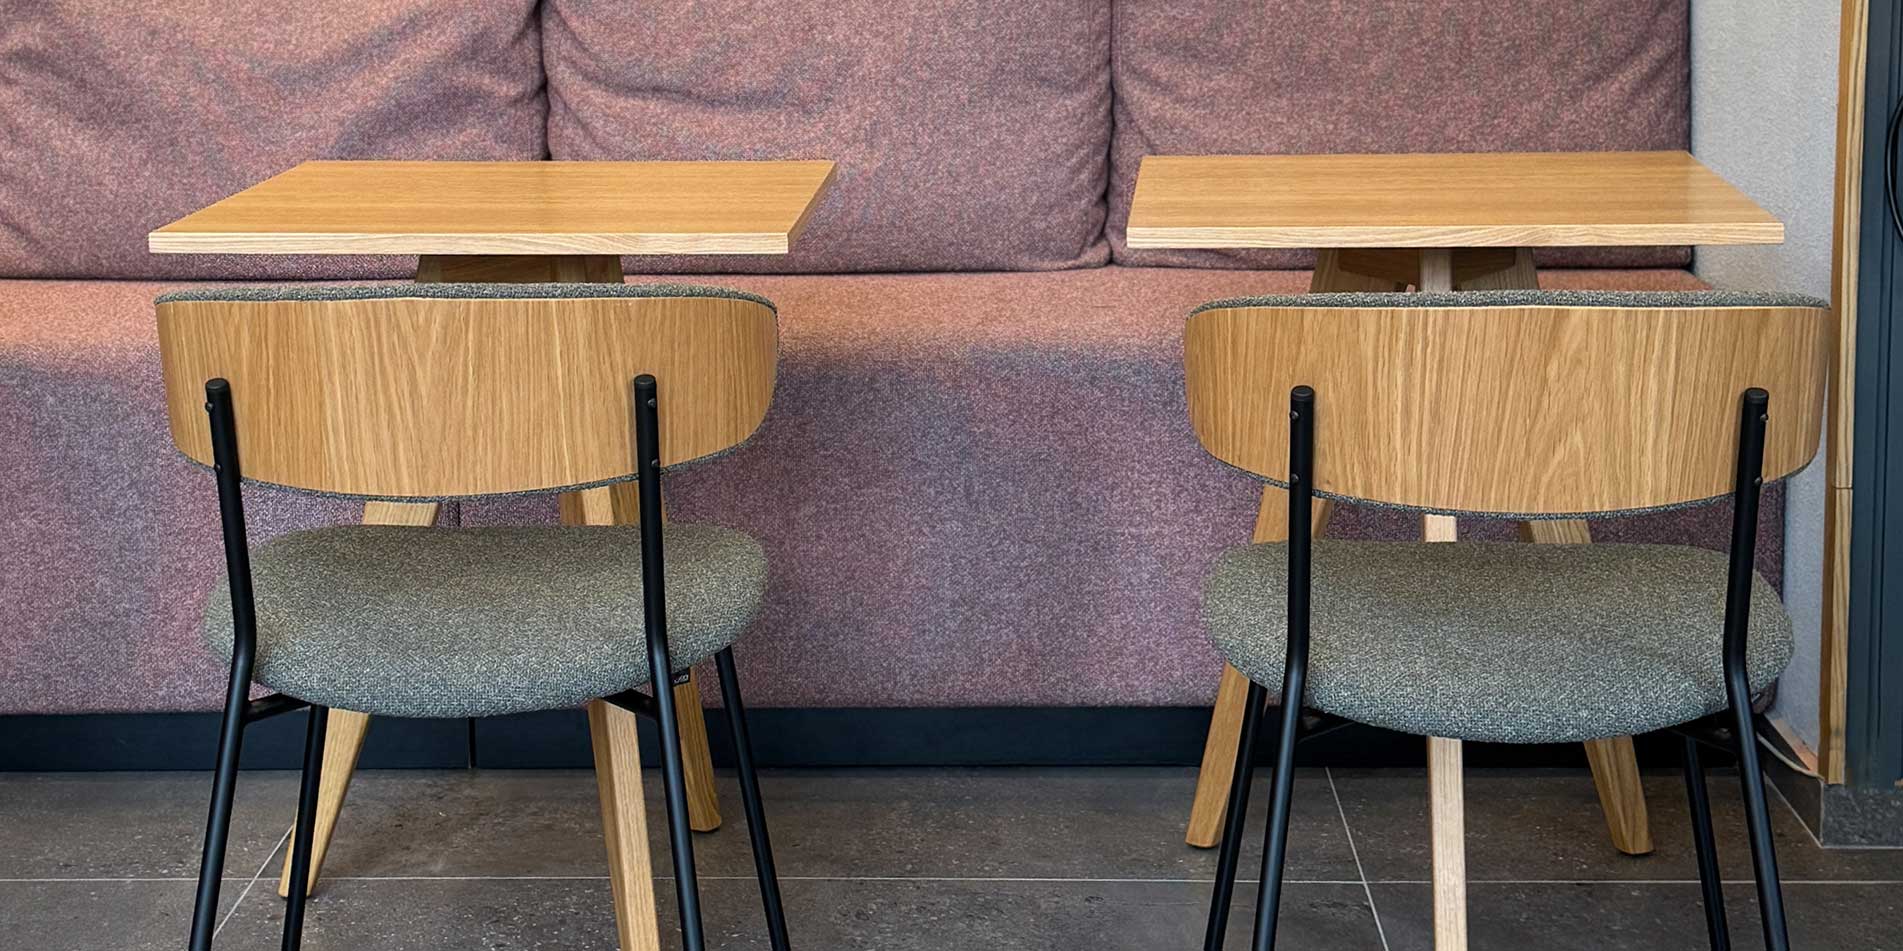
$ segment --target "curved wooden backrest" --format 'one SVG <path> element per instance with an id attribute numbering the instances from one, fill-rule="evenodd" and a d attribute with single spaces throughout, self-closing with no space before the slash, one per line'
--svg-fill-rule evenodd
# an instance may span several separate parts
<path id="1" fill-rule="evenodd" d="M 1781 479 L 1805 465 L 1818 448 L 1829 328 L 1824 309 L 1796 306 L 1612 307 L 1586 306 L 1408 306 L 1409 295 L 1393 295 L 1393 307 L 1217 306 L 1192 315 L 1185 333 L 1188 404 L 1194 430 L 1213 456 L 1268 479 L 1287 481 L 1289 391 L 1302 383 L 1316 390 L 1315 487 L 1319 492 L 1441 511 L 1508 514 L 1585 514 L 1666 506 L 1720 496 L 1733 488 L 1741 395 L 1754 385 L 1770 392 L 1764 478 Z"/>
<path id="2" fill-rule="evenodd" d="M 634 474 L 630 381 L 643 372 L 657 377 L 663 466 L 678 464 L 735 446 L 759 427 L 772 397 L 777 360 L 777 323 L 772 307 L 755 300 L 710 296 L 516 298 L 401 297 L 305 300 L 162 300 L 158 307 L 159 339 L 172 436 L 180 451 L 203 464 L 212 460 L 203 385 L 216 376 L 230 380 L 239 434 L 241 470 L 247 479 L 331 493 L 398 498 L 450 497 L 563 488 L 625 478 Z"/>

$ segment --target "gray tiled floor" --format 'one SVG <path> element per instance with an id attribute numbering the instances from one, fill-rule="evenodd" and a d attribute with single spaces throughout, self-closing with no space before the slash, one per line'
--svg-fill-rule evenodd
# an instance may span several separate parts
<path id="1" fill-rule="evenodd" d="M 779 771 L 763 778 L 796 949 L 1192 949 L 1200 946 L 1215 855 L 1183 846 L 1180 829 L 1195 777 L 1182 769 Z M 309 951 L 448 948 L 523 949 L 612 948 L 614 929 L 591 776 L 575 772 L 364 772 L 356 783 L 306 931 Z M 1706 943 L 1679 782 L 1671 773 L 1645 777 L 1657 851 L 1644 859 L 1619 856 L 1608 847 L 1591 784 L 1585 773 L 1470 771 L 1467 779 L 1472 928 L 1475 948 L 1697 949 Z M 209 780 L 202 774 L 0 776 L 0 948 L 179 948 L 184 939 Z M 1424 777 L 1418 771 L 1310 771 L 1298 775 L 1281 948 L 1422 950 L 1430 946 Z M 1841 949 L 1903 947 L 1903 851 L 1823 851 L 1779 802 L 1778 839 L 1795 946 Z M 296 784 L 288 773 L 247 773 L 239 787 L 220 947 L 274 947 L 283 909 L 273 886 Z M 710 948 L 766 947 L 736 793 L 726 785 L 727 828 L 696 839 Z M 1734 775 L 1713 777 L 1736 948 L 1760 947 Z M 1264 803 L 1260 784 L 1228 946 L 1247 948 Z M 656 868 L 669 867 L 657 802 L 651 803 Z M 665 929 L 673 928 L 672 883 L 659 883 Z"/>

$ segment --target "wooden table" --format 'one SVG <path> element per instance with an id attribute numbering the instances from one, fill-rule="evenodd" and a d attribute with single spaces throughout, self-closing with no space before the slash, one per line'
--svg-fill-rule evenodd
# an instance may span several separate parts
<path id="1" fill-rule="evenodd" d="M 830 160 L 736 162 L 434 162 L 310 161 L 149 233 L 152 253 L 419 255 L 418 282 L 622 282 L 619 256 L 667 254 L 783 254 L 789 251 L 835 171 Z M 309 879 L 315 885 L 369 722 L 366 714 L 333 709 L 327 734 Z M 692 828 L 709 832 L 720 824 L 698 688 L 691 675 L 677 686 Z M 632 524 L 638 512 L 632 483 L 563 494 L 559 503 L 564 522 L 572 524 Z M 368 502 L 362 520 L 375 524 L 430 525 L 437 521 L 437 503 Z M 652 890 L 647 888 L 644 935 L 629 942 L 628 922 L 622 920 L 624 947 L 652 939 Z M 605 809 L 615 801 L 640 803 L 641 793 L 602 787 Z M 598 765 L 603 758 L 604 732 L 632 744 L 633 732 L 620 727 L 596 731 Z M 591 723 L 621 710 L 591 710 Z M 288 855 L 279 894 L 289 894 Z"/>
<path id="2" fill-rule="evenodd" d="M 1686 152 L 1663 152 L 1232 156 L 1148 156 L 1140 167 L 1126 233 L 1130 248 L 1317 248 L 1312 291 L 1435 291 L 1538 288 L 1531 250 L 1536 247 L 1780 243 L 1783 224 Z M 1247 681 L 1238 671 L 1224 667 L 1186 839 L 1193 845 L 1211 847 L 1218 839 L 1233 773 Z M 1630 737 L 1585 744 L 1614 844 L 1629 854 L 1644 854 L 1653 848 Z M 1432 739 L 1430 745 L 1437 869 L 1459 857 L 1448 849 L 1459 842 L 1459 741 Z M 1287 505 L 1280 489 L 1264 491 L 1254 534 L 1256 542 L 1287 538 Z M 1543 521 L 1522 526 L 1530 541 L 1553 543 L 1590 541 L 1583 521 Z M 1427 541 L 1453 541 L 1454 519 L 1429 515 L 1422 528 Z M 1327 521 L 1330 505 L 1319 499 L 1311 516 L 1317 536 Z M 1440 894 L 1437 874 L 1437 908 L 1462 896 Z"/>

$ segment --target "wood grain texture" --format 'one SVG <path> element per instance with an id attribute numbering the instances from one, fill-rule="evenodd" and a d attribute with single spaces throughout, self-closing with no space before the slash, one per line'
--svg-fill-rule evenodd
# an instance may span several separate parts
<path id="1" fill-rule="evenodd" d="M 1185 839 L 1189 845 L 1199 848 L 1212 848 L 1219 842 L 1235 768 L 1249 680 L 1225 662 L 1206 740 Z M 1263 491 L 1252 539 L 1256 543 L 1287 540 L 1289 533 L 1287 493 L 1275 486 L 1266 486 Z M 1318 538 L 1325 530 L 1333 511 L 1333 502 L 1325 499 L 1312 499 L 1311 532 Z"/>
<path id="2" fill-rule="evenodd" d="M 658 951 L 660 944 L 642 782 L 636 714 L 597 699 L 587 705 L 592 745 L 620 950 L 625 951 Z"/>
<path id="3" fill-rule="evenodd" d="M 1127 231 L 1130 248 L 1510 247 L 1778 243 L 1783 240 L 1783 224 L 1685 151 L 1660 152 L 1193 156 L 1147 156 L 1139 169 Z"/>
<path id="4" fill-rule="evenodd" d="M 246 475 L 260 481 L 335 493 L 392 497 L 442 497 L 543 490 L 627 477 L 633 470 L 630 379 L 651 372 L 659 381 L 663 466 L 731 448 L 758 428 L 772 396 L 777 358 L 777 329 L 773 310 L 753 301 L 687 297 L 500 300 L 415 299 L 259 302 L 169 302 L 158 306 L 160 348 L 174 441 L 190 458 L 210 463 L 209 429 L 202 410 L 204 381 L 218 376 L 231 381 Z"/>
<path id="5" fill-rule="evenodd" d="M 830 160 L 710 162 L 458 162 L 310 161 L 149 233 L 148 246 L 153 253 L 506 255 L 781 254 L 788 252 L 834 173 Z"/>
<path id="6" fill-rule="evenodd" d="M 319 780 L 319 790 L 313 825 L 312 852 L 306 886 L 306 895 L 315 893 L 321 868 L 337 824 L 370 722 L 369 714 L 332 708 L 328 716 Z M 290 896 L 292 856 L 287 847 L 277 890 L 281 898 Z M 297 831 L 293 821 L 292 836 Z"/>
<path id="7" fill-rule="evenodd" d="M 1584 745 L 1602 807 L 1615 848 L 1628 855 L 1650 854 L 1654 848 L 1649 829 L 1649 818 L 1632 738 L 1624 736 L 1586 741 Z"/>
<path id="8" fill-rule="evenodd" d="M 1764 476 L 1778 479 L 1804 466 L 1818 447 L 1828 314 L 1809 308 L 1639 309 L 1538 307 L 1418 308 L 1399 295 L 1395 306 L 1375 308 L 1228 308 L 1205 311 L 1190 318 L 1185 339 L 1188 404 L 1193 427 L 1209 452 L 1232 465 L 1269 478 L 1286 479 L 1286 395 L 1297 383 L 1315 387 L 1318 400 L 1315 479 L 1319 491 L 1448 511 L 1573 514 L 1658 506 L 1713 497 L 1732 490 L 1738 400 L 1746 387 L 1761 386 L 1772 394 Z"/>
<path id="9" fill-rule="evenodd" d="M 1820 774 L 1827 783 L 1840 784 L 1847 780 L 1845 722 L 1847 718 L 1850 512 L 1854 471 L 1855 378 L 1864 139 L 1869 0 L 1843 0 L 1841 8 L 1835 191 L 1833 203 L 1832 302 L 1836 317 L 1837 344 L 1831 367 L 1827 413 L 1826 513 L 1819 702 L 1820 749 L 1816 751 Z"/>
<path id="10" fill-rule="evenodd" d="M 418 262 L 417 283 L 623 283 L 620 258 L 614 255 L 421 255 Z"/>
<path id="11" fill-rule="evenodd" d="M 1429 764 L 1434 940 L 1435 951 L 1466 951 L 1468 940 L 1467 913 L 1467 890 L 1464 843 L 1464 797 L 1462 741 L 1431 736 L 1428 741 Z"/>

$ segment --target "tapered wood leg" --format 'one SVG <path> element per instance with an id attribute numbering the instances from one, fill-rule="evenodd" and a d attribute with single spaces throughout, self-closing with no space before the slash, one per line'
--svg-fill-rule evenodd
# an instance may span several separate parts
<path id="1" fill-rule="evenodd" d="M 1234 773 L 1248 686 L 1247 677 L 1225 663 L 1206 743 L 1186 835 L 1186 843 L 1199 848 L 1213 848 L 1219 841 Z M 1255 542 L 1282 541 L 1288 538 L 1288 498 L 1284 490 L 1268 485 L 1263 491 L 1253 538 Z M 1315 536 L 1321 535 L 1332 512 L 1332 501 L 1316 498 L 1311 507 L 1312 531 Z"/>
<path id="2" fill-rule="evenodd" d="M 620 951 L 657 951 L 660 945 L 642 783 L 636 716 L 632 713 L 598 699 L 587 706 L 606 850 L 609 862 Z"/>
<path id="3" fill-rule="evenodd" d="M 1632 855 L 1647 854 L 1654 850 L 1649 829 L 1649 818 L 1632 740 L 1629 736 L 1587 741 L 1584 745 L 1613 845 L 1622 852 Z M 1523 523 L 1522 534 L 1529 542 L 1548 544 L 1588 544 L 1591 540 L 1588 524 L 1580 520 L 1542 520 Z"/>
<path id="4" fill-rule="evenodd" d="M 695 674 L 690 669 L 685 682 L 674 686 L 688 795 L 689 826 L 696 832 L 716 831 L 722 824 L 701 698 Z M 573 525 L 630 525 L 639 523 L 637 484 L 629 482 L 562 494 L 558 504 L 563 523 Z"/>
<path id="5" fill-rule="evenodd" d="M 1430 737 L 1428 741 L 1435 947 L 1437 951 L 1465 951 L 1467 944 L 1467 891 L 1464 844 L 1464 791 L 1462 771 L 1462 744 L 1460 740 Z"/>
<path id="6" fill-rule="evenodd" d="M 332 707 L 326 732 L 315 823 L 313 827 L 313 849 L 306 894 L 313 892 L 341 811 L 370 720 L 367 714 Z M 407 503 L 375 501 L 365 504 L 362 524 L 428 527 L 435 524 L 440 510 L 438 503 Z M 289 897 L 291 856 L 287 852 L 279 884 L 279 895 Z"/>

